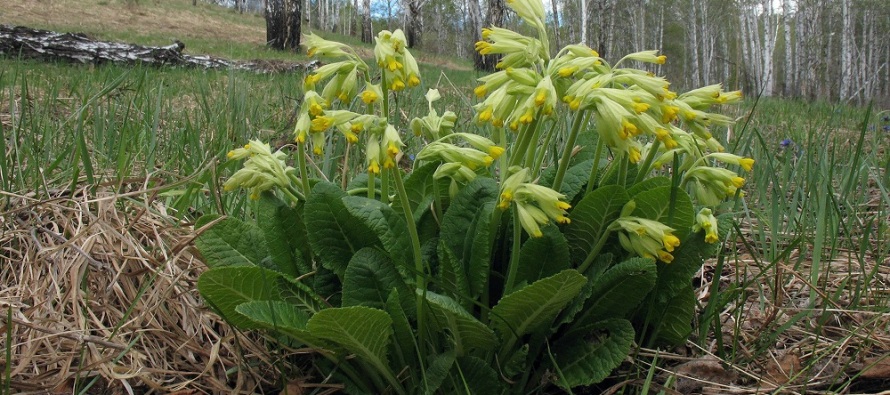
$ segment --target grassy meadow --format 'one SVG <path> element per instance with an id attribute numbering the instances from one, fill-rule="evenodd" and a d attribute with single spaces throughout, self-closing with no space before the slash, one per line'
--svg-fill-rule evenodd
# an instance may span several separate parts
<path id="1" fill-rule="evenodd" d="M 282 147 L 290 143 L 302 75 L 59 64 L 0 57 L 0 306 L 3 316 L 3 394 L 53 389 L 74 393 L 122 391 L 131 386 L 139 391 L 269 392 L 281 385 L 293 385 L 315 394 L 335 388 L 317 377 L 304 379 L 292 354 L 267 352 L 263 337 L 231 331 L 197 300 L 194 282 L 203 267 L 188 247 L 196 218 L 209 212 L 249 218 L 251 204 L 242 193 L 223 193 L 221 183 L 238 165 L 225 162 L 225 152 L 255 137 Z M 723 207 L 738 214 L 734 234 L 721 255 L 707 263 L 697 277 L 698 310 L 694 334 L 685 348 L 671 350 L 639 349 L 637 358 L 620 369 L 637 383 L 612 382 L 614 393 L 658 392 L 665 393 L 870 393 L 887 386 L 890 372 L 890 242 L 890 110 L 829 103 L 749 97 L 743 105 L 725 108 L 739 123 L 718 133 L 728 151 L 757 160 L 742 196 Z M 0 22 L 93 34 L 97 38 L 164 46 L 174 37 L 186 42 L 188 53 L 245 59 L 303 60 L 302 56 L 263 49 L 263 18 L 202 4 L 193 9 L 190 1 L 61 1 L 45 2 L 0 0 Z M 474 74 L 467 62 L 421 56 L 424 85 L 399 101 L 402 125 L 427 110 L 421 91 L 438 87 L 444 96 L 437 106 L 458 112 L 460 125 L 471 130 Z M 319 173 L 334 180 L 344 159 L 335 148 L 313 161 Z M 408 139 L 409 152 L 421 142 Z"/>

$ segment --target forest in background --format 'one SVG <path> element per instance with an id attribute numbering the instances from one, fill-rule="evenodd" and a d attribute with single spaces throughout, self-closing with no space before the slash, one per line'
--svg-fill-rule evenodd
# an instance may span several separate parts
<path id="1" fill-rule="evenodd" d="M 667 77 L 681 90 L 716 83 L 724 83 L 730 88 L 741 88 L 750 95 L 776 96 L 866 104 L 873 99 L 880 105 L 890 102 L 890 1 L 880 0 L 554 0 L 545 2 L 553 31 L 551 49 L 570 43 L 584 43 L 595 49 L 607 60 L 615 60 L 627 53 L 648 49 L 659 49 L 668 56 L 669 62 L 654 71 Z M 359 37 L 369 41 L 369 31 L 403 28 L 413 47 L 432 53 L 470 59 L 481 28 L 494 25 L 523 30 L 519 18 L 509 13 L 502 0 L 301 0 L 302 31 L 328 32 Z M 218 3 L 254 12 L 262 12 L 267 1 L 291 1 L 287 0 L 210 0 Z"/>

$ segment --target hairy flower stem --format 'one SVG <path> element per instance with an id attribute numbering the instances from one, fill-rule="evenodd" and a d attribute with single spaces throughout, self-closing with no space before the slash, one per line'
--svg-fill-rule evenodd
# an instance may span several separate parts
<path id="1" fill-rule="evenodd" d="M 425 346 L 425 322 L 423 313 L 423 309 L 427 287 L 427 279 L 425 269 L 422 260 L 421 246 L 414 217 L 404 184 L 398 167 L 393 167 L 391 170 L 399 201 L 402 208 L 412 245 L 413 255 L 415 268 L 415 287 L 422 291 L 416 295 L 418 331 L 419 340 L 418 344 L 420 350 Z"/>
<path id="2" fill-rule="evenodd" d="M 370 199 L 375 199 L 376 197 L 376 193 L 375 174 L 372 172 L 368 172 L 368 180 L 367 197 Z"/>
<path id="3" fill-rule="evenodd" d="M 302 187 L 304 196 L 308 196 L 310 192 L 310 187 L 309 182 L 307 165 L 306 160 L 306 155 L 305 142 L 297 141 L 298 153 L 298 165 L 301 179 L 302 183 Z"/>
<path id="4" fill-rule="evenodd" d="M 504 296 L 510 294 L 513 290 L 516 274 L 518 270 L 521 245 L 522 228 L 519 219 L 519 215 L 517 206 L 513 204 L 513 235 L 512 246 L 510 254 L 510 259 L 508 265 L 508 271 L 504 287 Z"/>
<path id="5" fill-rule="evenodd" d="M 390 178 L 388 172 L 383 172 L 381 175 L 381 201 L 386 204 L 390 204 L 389 189 L 389 180 Z"/>
<path id="6" fill-rule="evenodd" d="M 523 129 L 519 133 L 514 150 L 511 154 L 509 166 L 511 167 L 520 165 L 529 147 L 539 123 L 539 118 L 537 117 Z"/>
<path id="7" fill-rule="evenodd" d="M 642 164 L 638 167 L 638 171 L 634 181 L 634 184 L 641 182 L 650 171 L 652 163 L 658 150 L 660 146 L 661 141 L 655 140 L 650 148 L 646 158 Z"/>
<path id="8" fill-rule="evenodd" d="M 578 267 L 578 271 L 583 274 L 587 271 L 592 263 L 604 246 L 611 233 L 611 229 L 607 228 L 601 236 L 582 264 Z"/>
<path id="9" fill-rule="evenodd" d="M 546 148 L 536 153 L 535 161 L 531 169 L 532 173 L 531 178 L 535 179 L 539 176 L 546 153 L 547 155 Z M 555 133 L 556 128 L 559 122 L 554 122 L 548 130 L 542 147 L 550 147 L 550 144 Z"/>
<path id="10" fill-rule="evenodd" d="M 623 186 L 621 187 L 626 187 L 626 181 L 629 163 L 628 155 L 623 153 L 618 156 L 619 165 L 618 172 L 619 170 L 618 179 L 618 185 Z"/>
<path id="11" fill-rule="evenodd" d="M 585 195 L 590 193 L 593 189 L 599 175 L 599 171 L 600 169 L 599 165 L 605 144 L 601 138 L 598 138 L 593 160 L 593 164 L 588 182 L 585 191 Z"/>
<path id="12" fill-rule="evenodd" d="M 587 123 L 589 117 L 589 113 L 583 110 L 577 112 L 574 120 L 558 166 L 556 175 L 553 182 L 552 189 L 559 192 L 570 161 L 572 152 L 579 132 L 582 125 Z"/>

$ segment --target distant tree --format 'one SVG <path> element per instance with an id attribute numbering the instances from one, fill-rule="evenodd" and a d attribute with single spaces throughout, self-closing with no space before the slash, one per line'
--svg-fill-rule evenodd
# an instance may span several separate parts
<path id="1" fill-rule="evenodd" d="M 266 0 L 265 16 L 267 31 L 267 45 L 273 49 L 282 50 L 298 50 L 300 42 L 301 10 L 301 0 Z"/>
<path id="2" fill-rule="evenodd" d="M 487 11 L 485 19 L 484 27 L 497 26 L 504 26 L 505 16 L 505 7 L 504 0 L 487 0 Z M 482 55 L 477 52 L 474 52 L 474 68 L 478 70 L 494 71 L 499 58 L 494 55 Z"/>
<path id="3" fill-rule="evenodd" d="M 373 33 L 372 33 L 371 10 L 370 0 L 363 0 L 362 29 L 362 33 L 361 38 L 362 42 L 369 43 L 372 41 Z"/>

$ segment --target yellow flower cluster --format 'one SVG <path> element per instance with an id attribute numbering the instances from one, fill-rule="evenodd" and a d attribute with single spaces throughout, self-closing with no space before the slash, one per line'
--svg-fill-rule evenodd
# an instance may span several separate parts
<path id="1" fill-rule="evenodd" d="M 261 193 L 275 187 L 285 188 L 292 183 L 289 173 L 295 172 L 294 168 L 287 166 L 285 162 L 286 154 L 279 150 L 273 153 L 270 146 L 258 140 L 252 140 L 242 148 L 238 148 L 228 152 L 227 157 L 231 160 L 247 159 L 242 167 L 224 183 L 224 190 L 229 191 L 239 188 L 249 189 L 251 199 L 259 199 Z"/>
<path id="2" fill-rule="evenodd" d="M 645 258 L 657 259 L 666 263 L 671 263 L 674 258 L 671 252 L 680 245 L 680 239 L 673 234 L 674 229 L 657 221 L 631 216 L 623 216 L 615 221 L 613 226 L 619 229 L 619 241 L 623 248 Z"/>
<path id="3" fill-rule="evenodd" d="M 553 189 L 529 182 L 530 173 L 528 168 L 510 170 L 517 170 L 502 182 L 497 209 L 506 210 L 514 203 L 516 207 L 520 224 L 531 237 L 539 237 L 543 235 L 540 226 L 547 224 L 552 220 L 560 224 L 570 224 L 567 211 L 571 206 L 563 200 L 567 197 Z"/>
<path id="4" fill-rule="evenodd" d="M 401 29 L 397 29 L 392 32 L 386 30 L 380 31 L 375 39 L 376 43 L 374 50 L 375 58 L 383 73 L 387 88 L 393 91 L 399 91 L 409 87 L 414 87 L 420 84 L 420 75 L 419 68 L 415 59 L 411 53 L 406 50 L 407 40 Z"/>

